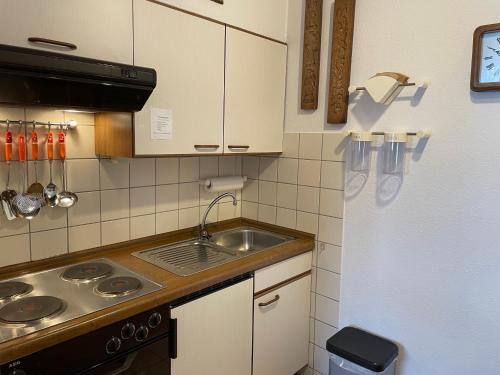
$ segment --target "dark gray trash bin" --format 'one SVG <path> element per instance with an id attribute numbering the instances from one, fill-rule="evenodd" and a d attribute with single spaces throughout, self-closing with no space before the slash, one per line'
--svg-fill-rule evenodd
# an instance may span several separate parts
<path id="1" fill-rule="evenodd" d="M 346 327 L 330 338 L 327 342 L 327 349 L 330 354 L 329 375 L 394 375 L 396 370 L 396 365 L 398 353 L 398 348 L 393 342 L 359 329 L 352 327 Z"/>

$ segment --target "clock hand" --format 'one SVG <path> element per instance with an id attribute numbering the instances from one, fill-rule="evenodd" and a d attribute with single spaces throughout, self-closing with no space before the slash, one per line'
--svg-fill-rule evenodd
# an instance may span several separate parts
<path id="1" fill-rule="evenodd" d="M 489 49 L 493 51 L 498 55 L 500 56 L 500 50 L 497 50 L 489 46 L 488 47 Z"/>

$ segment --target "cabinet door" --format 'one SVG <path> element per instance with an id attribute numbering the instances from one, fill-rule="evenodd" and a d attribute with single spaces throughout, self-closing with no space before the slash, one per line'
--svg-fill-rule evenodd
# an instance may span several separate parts
<path id="1" fill-rule="evenodd" d="M 286 61 L 287 50 L 285 45 L 228 27 L 226 35 L 226 81 L 224 135 L 224 153 L 259 153 L 282 152 L 282 146 L 284 115 Z"/>
<path id="2" fill-rule="evenodd" d="M 0 0 L 0 43 L 4 44 L 50 51 L 133 65 L 133 37 L 132 0 L 13 0 Z M 27 40 L 33 37 L 74 44 L 76 49 L 45 43 L 36 42 L 32 43 Z"/>
<path id="3" fill-rule="evenodd" d="M 253 280 L 249 279 L 175 308 L 171 312 L 171 317 L 177 320 L 177 358 L 172 360 L 172 375 L 218 375 L 225 374 L 250 375 L 252 362 L 252 314 L 253 292 Z"/>
<path id="4" fill-rule="evenodd" d="M 222 154 L 223 138 L 224 57 L 224 47 L 225 31 L 222 25 L 144 0 L 134 0 L 134 52 L 135 64 L 154 68 L 157 72 L 157 86 L 142 111 L 135 115 L 135 155 L 215 154 Z M 151 109 L 166 109 L 172 111 L 172 124 L 171 135 L 165 139 L 158 139 L 152 136 L 151 125 Z"/>
<path id="5" fill-rule="evenodd" d="M 309 321 L 311 276 L 309 275 L 256 299 L 254 303 L 254 340 L 253 375 L 293 375 L 308 363 Z M 267 304 L 267 306 L 259 306 L 259 304 Z M 268 304 L 271 300 L 275 302 Z"/>
<path id="6" fill-rule="evenodd" d="M 244 29 L 279 40 L 286 41 L 286 31 L 288 7 L 288 0 L 225 0 L 223 5 L 215 1 L 185 0 L 159 0 L 160 2 L 174 6 L 207 17 Z"/>

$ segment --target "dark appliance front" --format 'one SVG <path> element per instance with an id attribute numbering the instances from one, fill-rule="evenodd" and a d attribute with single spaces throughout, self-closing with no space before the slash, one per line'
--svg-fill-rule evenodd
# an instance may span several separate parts
<path id="1" fill-rule="evenodd" d="M 6 104 L 24 106 L 43 106 L 58 107 L 66 109 L 86 109 L 102 111 L 135 112 L 142 109 L 156 85 L 156 73 L 154 69 L 140 67 L 32 49 L 4 45 L 0 45 L 0 104 Z"/>
<path id="2" fill-rule="evenodd" d="M 144 375 L 170 375 L 170 358 L 175 345 L 175 324 L 171 324 L 169 317 L 169 306 L 164 305 L 75 338 L 20 359 L 15 360 L 0 367 L 0 375 Z"/>

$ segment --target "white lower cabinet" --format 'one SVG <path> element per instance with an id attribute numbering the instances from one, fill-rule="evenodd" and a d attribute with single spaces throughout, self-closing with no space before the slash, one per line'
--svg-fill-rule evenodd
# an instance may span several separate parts
<path id="1" fill-rule="evenodd" d="M 251 375 L 252 359 L 252 317 L 253 295 L 253 279 L 249 279 L 171 309 L 171 317 L 177 320 L 177 358 L 172 360 L 171 369 L 171 375 Z"/>
<path id="2" fill-rule="evenodd" d="M 309 274 L 257 298 L 254 302 L 254 338 L 253 361 L 253 375 L 293 375 L 308 363 L 309 327 L 310 301 L 311 274 Z"/>

